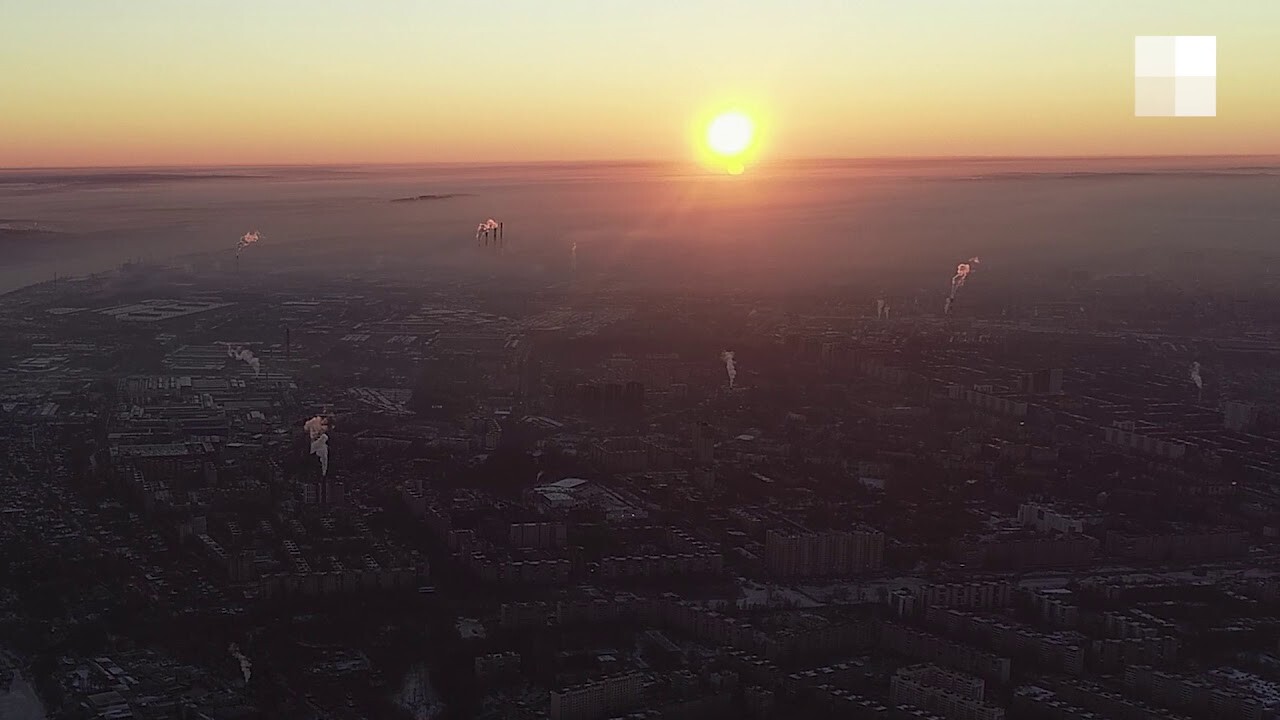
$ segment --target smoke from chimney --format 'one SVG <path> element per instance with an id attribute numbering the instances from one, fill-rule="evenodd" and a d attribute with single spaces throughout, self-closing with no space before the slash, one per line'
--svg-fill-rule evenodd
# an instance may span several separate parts
<path id="1" fill-rule="evenodd" d="M 237 346 L 233 348 L 229 343 L 227 347 L 227 355 L 234 359 L 242 361 L 248 364 L 254 371 L 255 377 L 260 374 L 261 363 L 260 359 L 256 358 L 250 350 Z"/>
<path id="2" fill-rule="evenodd" d="M 575 239 L 571 248 L 571 260 L 572 268 L 576 271 L 577 257 L 577 243 Z"/>
<path id="3" fill-rule="evenodd" d="M 241 653 L 238 647 L 235 643 L 231 643 L 229 647 L 230 654 L 238 660 L 244 682 L 247 686 L 251 677 L 251 664 L 247 657 Z"/>
<path id="4" fill-rule="evenodd" d="M 944 313 L 949 315 L 958 291 L 964 286 L 967 278 L 972 270 L 972 266 L 979 264 L 979 257 L 972 257 L 966 262 L 958 263 L 956 272 L 951 281 L 951 290 L 944 307 Z"/>
<path id="5" fill-rule="evenodd" d="M 883 298 L 876 298 L 876 305 L 877 319 L 883 318 L 884 314 L 885 302 Z"/>
<path id="6" fill-rule="evenodd" d="M 476 233 L 477 243 L 483 237 L 487 246 L 490 236 L 494 239 L 496 243 L 500 236 L 501 224 L 490 217 L 485 222 L 478 224 Z"/>
<path id="7" fill-rule="evenodd" d="M 1203 386 L 1203 380 L 1201 374 L 1201 367 L 1199 361 L 1194 361 L 1190 367 L 1189 374 L 1192 381 L 1198 389 L 1198 398 L 1202 396 Z"/>
<path id="8" fill-rule="evenodd" d="M 260 233 L 255 229 L 244 234 L 239 240 L 236 247 L 236 257 L 238 258 L 243 249 L 257 242 L 260 238 Z"/>
<path id="9" fill-rule="evenodd" d="M 310 439 L 310 452 L 320 460 L 322 476 L 327 476 L 329 454 L 327 445 L 329 425 L 327 418 L 320 416 L 315 416 L 305 422 L 304 427 Z"/>
<path id="10" fill-rule="evenodd" d="M 729 386 L 732 390 L 735 384 L 737 371 L 736 369 L 735 353 L 732 351 L 722 351 L 721 358 L 725 365 L 726 371 L 729 381 Z"/>

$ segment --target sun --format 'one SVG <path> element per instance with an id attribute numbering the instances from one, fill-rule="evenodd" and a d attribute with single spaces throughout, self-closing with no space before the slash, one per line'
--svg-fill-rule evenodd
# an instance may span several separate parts
<path id="1" fill-rule="evenodd" d="M 706 170 L 717 174 L 742 175 L 755 166 L 773 135 L 773 120 L 764 103 L 756 100 L 723 98 L 718 101 L 708 102 L 691 120 L 687 126 L 687 138 L 700 165 Z"/>
<path id="2" fill-rule="evenodd" d="M 716 116 L 709 125 L 706 132 L 706 142 L 711 151 L 723 157 L 730 158 L 741 155 L 750 148 L 755 134 L 754 123 L 745 114 L 735 111 L 729 111 Z"/>

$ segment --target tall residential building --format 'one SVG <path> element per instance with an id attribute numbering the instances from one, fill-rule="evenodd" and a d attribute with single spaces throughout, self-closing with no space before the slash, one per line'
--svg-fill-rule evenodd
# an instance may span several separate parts
<path id="1" fill-rule="evenodd" d="M 632 414 L 640 413 L 644 409 L 645 395 L 645 387 L 643 383 L 634 380 L 626 383 L 623 393 L 623 408 L 627 413 Z"/>
<path id="2" fill-rule="evenodd" d="M 809 577 L 838 576 L 880 568 L 883 562 L 884 536 L 881 532 L 869 529 L 850 531 L 834 531 L 799 533 L 770 531 L 766 534 L 765 555 L 767 569 L 777 577 Z"/>
<path id="3" fill-rule="evenodd" d="M 1063 371 L 1060 367 L 1050 369 L 1042 369 L 1022 374 L 1019 379 L 1019 391 L 1028 394 L 1062 394 Z"/>
<path id="4" fill-rule="evenodd" d="M 1250 404 L 1238 402 L 1225 402 L 1223 409 L 1223 425 L 1225 429 L 1237 432 L 1243 432 L 1251 429 L 1256 420 L 1256 408 Z"/>
<path id="5" fill-rule="evenodd" d="M 1051 505 L 1037 502 L 1028 502 L 1020 505 L 1018 513 L 1019 523 L 1024 526 L 1033 526 L 1038 530 L 1044 532 L 1081 533 L 1085 531 L 1086 522 L 1084 517 L 1063 511 Z"/>
<path id="6" fill-rule="evenodd" d="M 604 411 L 608 413 L 618 413 L 623 409 L 624 405 L 625 385 L 620 382 L 609 382 L 604 385 Z"/>
<path id="7" fill-rule="evenodd" d="M 984 702 L 985 683 L 982 679 L 962 673 L 945 670 L 933 665 L 919 665 L 898 669 L 891 681 L 891 698 L 894 704 L 921 708 L 954 720 L 1004 720 L 1004 709 L 989 705 Z"/>
<path id="8" fill-rule="evenodd" d="M 642 696 L 642 673 L 631 672 L 575 685 L 551 693 L 550 715 L 552 720 L 596 720 L 617 715 L 639 704 Z"/>
<path id="9" fill-rule="evenodd" d="M 693 454 L 695 463 L 702 466 L 713 464 L 714 455 L 715 430 L 709 423 L 701 422 L 694 426 L 693 435 Z"/>

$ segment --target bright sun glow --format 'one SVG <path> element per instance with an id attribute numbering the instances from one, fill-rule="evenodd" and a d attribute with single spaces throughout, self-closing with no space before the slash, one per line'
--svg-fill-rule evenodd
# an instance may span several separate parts
<path id="1" fill-rule="evenodd" d="M 754 126 L 751 120 L 745 115 L 739 112 L 726 112 L 714 118 L 707 130 L 707 143 L 712 151 L 722 156 L 729 157 L 740 155 L 750 147 L 754 134 Z"/>

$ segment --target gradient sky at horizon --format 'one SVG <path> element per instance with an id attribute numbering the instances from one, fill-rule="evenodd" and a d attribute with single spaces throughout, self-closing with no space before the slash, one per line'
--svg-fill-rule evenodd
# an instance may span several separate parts
<path id="1" fill-rule="evenodd" d="M 0 167 L 629 159 L 692 159 L 691 125 L 718 107 L 739 106 L 753 112 L 766 130 L 762 157 L 1033 155 L 1279 154 L 1280 120 L 1280 2 L 1270 0 L 807 0 L 637 2 L 626 0 L 127 0 L 0 0 Z M 1133 37 L 1164 34 L 1218 36 L 1218 118 L 1134 118 Z"/>

